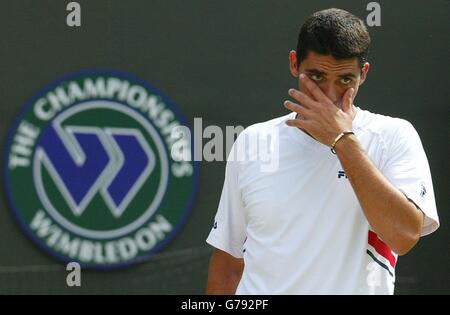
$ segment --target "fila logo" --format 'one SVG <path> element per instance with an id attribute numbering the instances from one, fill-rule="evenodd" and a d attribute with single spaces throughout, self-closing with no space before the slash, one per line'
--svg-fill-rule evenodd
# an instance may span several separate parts
<path id="1" fill-rule="evenodd" d="M 427 191 L 424 184 L 422 182 L 421 187 L 420 195 L 422 198 L 426 196 Z"/>
<path id="2" fill-rule="evenodd" d="M 346 171 L 338 171 L 338 178 L 339 178 L 343 177 L 348 178 L 345 172 Z"/>

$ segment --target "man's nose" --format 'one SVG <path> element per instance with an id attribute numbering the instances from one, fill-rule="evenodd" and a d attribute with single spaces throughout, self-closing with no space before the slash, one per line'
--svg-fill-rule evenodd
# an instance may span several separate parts
<path id="1" fill-rule="evenodd" d="M 338 103 L 340 99 L 340 94 L 338 90 L 335 86 L 334 84 L 326 84 L 321 87 L 323 92 L 334 104 L 338 104 Z"/>

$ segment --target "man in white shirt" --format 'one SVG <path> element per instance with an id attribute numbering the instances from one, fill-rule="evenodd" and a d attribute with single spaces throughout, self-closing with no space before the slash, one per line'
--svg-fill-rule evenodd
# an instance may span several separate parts
<path id="1" fill-rule="evenodd" d="M 412 125 L 404 120 L 371 113 L 352 105 L 358 90 L 365 80 L 369 69 L 367 58 L 370 41 L 368 31 L 361 20 L 348 12 L 337 9 L 328 9 L 314 13 L 301 28 L 296 51 L 290 53 L 291 74 L 299 79 L 299 89 L 289 89 L 289 95 L 294 100 L 283 103 L 293 113 L 266 122 L 250 126 L 236 140 L 227 163 L 224 185 L 213 227 L 206 241 L 215 248 L 210 264 L 207 293 L 214 294 L 394 294 L 395 268 L 398 256 L 406 254 L 418 241 L 420 237 L 436 230 L 439 225 L 430 170 L 419 136 Z M 258 138 L 267 133 L 276 134 L 277 167 L 269 171 L 262 171 L 262 159 L 233 159 L 238 148 L 244 148 L 250 156 L 256 156 L 258 150 L 274 150 L 274 146 L 260 141 L 258 146 L 252 146 L 249 138 Z"/>

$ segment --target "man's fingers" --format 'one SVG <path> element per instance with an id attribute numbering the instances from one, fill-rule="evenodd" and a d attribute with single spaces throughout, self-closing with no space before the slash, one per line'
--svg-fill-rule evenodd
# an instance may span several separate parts
<path id="1" fill-rule="evenodd" d="M 317 101 L 325 104 L 325 103 L 330 100 L 328 98 L 317 85 L 304 74 L 302 73 L 300 76 L 301 82 Z"/>
<path id="2" fill-rule="evenodd" d="M 354 88 L 349 88 L 344 94 L 342 102 L 342 110 L 347 113 L 351 110 L 353 97 L 354 93 Z"/>
<path id="3" fill-rule="evenodd" d="M 300 128 L 306 130 L 310 127 L 310 121 L 302 119 L 291 119 L 286 121 L 286 124 L 289 126 Z"/>
<path id="4" fill-rule="evenodd" d="M 308 109 L 300 105 L 287 100 L 287 101 L 284 102 L 284 106 L 288 109 L 299 114 L 301 117 L 305 117 L 308 116 Z"/>
<path id="5" fill-rule="evenodd" d="M 310 97 L 307 95 L 295 89 L 290 89 L 288 92 L 289 95 L 300 103 L 305 107 L 310 109 L 313 107 L 317 106 L 316 102 Z"/>

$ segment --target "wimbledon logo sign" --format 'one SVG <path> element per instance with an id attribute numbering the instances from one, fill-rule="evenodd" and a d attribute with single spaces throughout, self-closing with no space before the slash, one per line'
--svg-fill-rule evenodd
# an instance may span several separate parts
<path id="1" fill-rule="evenodd" d="M 160 250 L 173 238 L 190 210 L 197 187 L 198 172 L 196 162 L 174 161 L 170 154 L 173 141 L 170 133 L 175 126 L 186 125 L 184 119 L 167 98 L 143 81 L 130 75 L 111 71 L 88 71 L 73 74 L 51 84 L 32 99 L 12 129 L 6 149 L 5 168 L 7 194 L 14 213 L 26 233 L 43 249 L 64 262 L 77 261 L 88 267 L 116 267 L 138 262 Z"/>

